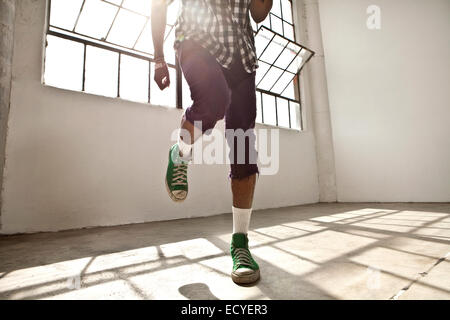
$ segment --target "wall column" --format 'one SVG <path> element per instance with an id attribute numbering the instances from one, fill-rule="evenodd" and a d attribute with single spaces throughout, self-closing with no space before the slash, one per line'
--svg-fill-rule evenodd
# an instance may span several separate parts
<path id="1" fill-rule="evenodd" d="M 308 74 L 310 94 L 312 122 L 316 145 L 316 152 L 318 171 L 318 176 L 320 192 L 319 197 L 319 202 L 337 202 L 337 194 L 334 152 L 329 102 L 322 36 L 318 0 L 304 0 L 299 2 L 298 9 L 302 22 L 303 32 L 305 39 L 305 45 L 311 49 L 316 53 L 309 63 L 305 70 Z"/>
<path id="2" fill-rule="evenodd" d="M 11 83 L 12 70 L 13 48 L 15 13 L 16 0 L 0 0 L 0 72 L 0 194 L 2 194 L 3 188 L 3 172 L 5 161 L 5 150 L 10 103 Z M 0 229 L 1 227 L 1 220 L 2 198 L 0 195 Z"/>

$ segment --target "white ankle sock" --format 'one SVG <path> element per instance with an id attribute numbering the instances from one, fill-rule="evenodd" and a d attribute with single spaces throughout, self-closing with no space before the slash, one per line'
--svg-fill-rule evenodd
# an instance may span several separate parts
<path id="1" fill-rule="evenodd" d="M 252 209 L 245 209 L 237 208 L 233 206 L 232 208 L 233 216 L 233 233 L 242 233 L 247 234 L 248 232 L 251 214 L 252 213 Z"/>
<path id="2" fill-rule="evenodd" d="M 192 146 L 193 145 L 185 143 L 179 136 L 178 139 L 178 146 L 181 154 L 179 155 L 183 158 L 185 159 L 189 159 L 191 158 L 191 154 Z"/>

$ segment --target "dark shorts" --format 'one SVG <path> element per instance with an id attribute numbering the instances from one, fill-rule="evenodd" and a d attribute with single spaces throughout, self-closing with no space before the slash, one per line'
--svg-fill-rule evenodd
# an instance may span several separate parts
<path id="1" fill-rule="evenodd" d="M 193 104 L 186 111 L 184 115 L 185 119 L 192 123 L 201 122 L 203 133 L 213 128 L 218 121 L 225 118 L 225 128 L 234 130 L 241 129 L 248 134 L 245 140 L 245 148 L 239 148 L 236 139 L 228 134 L 227 139 L 230 149 L 231 172 L 229 177 L 241 179 L 259 172 L 256 162 L 255 138 L 254 131 L 256 115 L 256 95 L 255 78 L 256 72 L 250 73 L 246 72 L 240 58 L 240 53 L 237 49 L 230 69 L 225 68 L 219 64 L 215 58 L 205 49 L 192 40 L 185 40 L 180 45 L 177 51 L 177 55 L 182 71 L 190 88 Z M 238 158 L 243 159 L 244 155 L 238 153 L 245 149 L 245 161 L 238 161 Z M 231 144 L 233 138 L 235 143 Z"/>

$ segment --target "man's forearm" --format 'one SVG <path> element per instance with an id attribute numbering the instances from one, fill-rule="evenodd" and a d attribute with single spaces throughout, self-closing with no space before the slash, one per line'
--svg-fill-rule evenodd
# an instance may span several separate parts
<path id="1" fill-rule="evenodd" d="M 155 58 L 158 58 L 164 56 L 163 46 L 164 44 L 164 37 L 166 25 L 167 6 L 165 0 L 153 0 L 152 3 L 151 24 L 152 28 L 152 34 L 155 53 Z"/>
<path id="2" fill-rule="evenodd" d="M 265 20 L 271 9 L 273 4 L 273 0 L 252 0 L 250 6 L 250 10 L 252 17 L 256 23 L 259 23 Z"/>

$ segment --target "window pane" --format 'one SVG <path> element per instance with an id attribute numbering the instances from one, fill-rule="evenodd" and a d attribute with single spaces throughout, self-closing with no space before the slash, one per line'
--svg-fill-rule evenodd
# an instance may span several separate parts
<path id="1" fill-rule="evenodd" d="M 272 30 L 277 33 L 283 35 L 283 27 L 282 20 L 273 15 L 271 15 Z"/>
<path id="2" fill-rule="evenodd" d="M 146 21 L 144 17 L 121 8 L 114 23 L 107 40 L 109 42 L 127 47 L 133 47 L 139 35 L 143 28 Z"/>
<path id="3" fill-rule="evenodd" d="M 109 29 L 118 9 L 114 6 L 105 2 L 98 0 L 86 0 L 85 4 L 82 11 L 75 31 L 79 33 L 99 39 L 101 39 L 106 36 Z"/>
<path id="4" fill-rule="evenodd" d="M 298 53 L 301 49 L 300 47 L 292 43 L 289 43 L 288 45 L 283 51 L 279 58 L 275 61 L 275 65 L 283 69 L 286 69 L 294 59 L 297 55 Z M 293 72 L 296 73 L 296 72 L 297 71 Z"/>
<path id="5" fill-rule="evenodd" d="M 118 53 L 90 46 L 87 46 L 86 57 L 86 72 L 85 91 L 91 93 L 112 97 L 117 97 L 118 73 Z"/>
<path id="6" fill-rule="evenodd" d="M 256 51 L 259 58 L 263 52 L 269 44 L 274 34 L 269 30 L 263 28 L 261 29 L 260 29 L 255 38 L 255 43 Z"/>
<path id="7" fill-rule="evenodd" d="M 284 72 L 280 79 L 279 79 L 275 85 L 272 90 L 272 92 L 279 94 L 281 94 L 284 89 L 285 89 L 295 76 L 295 74 Z"/>
<path id="8" fill-rule="evenodd" d="M 151 16 L 151 1 L 147 0 L 124 0 L 122 6 L 125 8 L 129 9 L 147 16 Z"/>
<path id="9" fill-rule="evenodd" d="M 51 0 L 50 21 L 50 25 L 54 26 L 69 30 L 73 30 L 75 23 L 82 5 L 82 0 L 74 0 L 70 1 L 64 0 Z"/>
<path id="10" fill-rule="evenodd" d="M 148 102 L 149 68 L 149 62 L 145 60 L 132 57 L 125 55 L 121 55 L 120 82 L 120 97 L 126 99 L 139 102 Z"/>
<path id="11" fill-rule="evenodd" d="M 174 68 L 169 68 L 170 83 L 170 87 L 163 89 L 165 90 L 160 90 L 157 84 L 153 80 L 151 86 L 151 104 L 154 105 L 176 107 L 176 72 Z M 154 63 L 152 63 L 152 71 L 154 71 Z"/>
<path id="12" fill-rule="evenodd" d="M 271 8 L 271 13 L 272 13 L 280 17 L 282 16 L 281 11 L 281 7 L 280 3 L 281 4 L 280 0 L 274 0 L 273 3 L 272 10 Z"/>
<path id="13" fill-rule="evenodd" d="M 296 75 L 292 81 L 291 81 L 287 87 L 281 94 L 283 96 L 291 99 L 298 100 L 299 100 L 298 82 L 296 81 L 297 77 Z"/>
<path id="14" fill-rule="evenodd" d="M 263 98 L 263 108 L 264 122 L 265 124 L 276 125 L 275 101 L 275 97 L 271 95 L 266 94 L 262 94 Z"/>
<path id="15" fill-rule="evenodd" d="M 301 117 L 300 110 L 300 105 L 297 103 L 290 102 L 291 123 L 291 128 L 295 129 L 300 130 L 302 129 L 300 123 L 301 125 L 300 118 Z"/>
<path id="16" fill-rule="evenodd" d="M 66 89 L 77 90 L 82 90 L 83 65 L 84 49 L 84 45 L 80 43 L 52 36 L 47 36 L 48 45 L 46 50 L 45 59 L 45 64 L 44 83 L 48 85 L 54 86 Z"/>
<path id="17" fill-rule="evenodd" d="M 270 64 L 274 63 L 279 55 L 282 51 L 288 42 L 288 41 L 284 39 L 279 36 L 275 36 L 275 37 L 263 54 L 261 56 L 261 60 Z"/>
<path id="18" fill-rule="evenodd" d="M 284 71 L 277 68 L 273 67 L 267 72 L 267 73 L 259 84 L 258 83 L 258 88 L 265 90 L 270 90 L 277 80 L 281 75 Z"/>
<path id="19" fill-rule="evenodd" d="M 288 22 L 291 23 L 293 23 L 292 18 L 292 11 L 291 4 L 289 0 L 282 0 L 282 1 L 283 19 Z"/>
<path id="20" fill-rule="evenodd" d="M 303 49 L 302 49 L 299 54 L 295 59 L 289 66 L 288 69 L 290 72 L 297 73 L 303 64 L 305 60 L 304 61 L 304 56 L 307 55 L 307 51 Z"/>
<path id="21" fill-rule="evenodd" d="M 143 32 L 140 37 L 136 45 L 135 49 L 141 51 L 148 53 L 153 55 L 154 51 L 152 35 L 151 28 L 151 24 L 149 20 L 145 27 Z"/>
<path id="22" fill-rule="evenodd" d="M 292 41 L 295 41 L 295 38 L 294 29 L 292 25 L 285 22 L 283 22 L 284 26 L 284 36 Z"/>
<path id="23" fill-rule="evenodd" d="M 257 105 L 257 111 L 256 122 L 258 123 L 262 123 L 262 118 L 261 101 L 261 93 L 257 91 L 256 93 Z"/>
<path id="24" fill-rule="evenodd" d="M 281 98 L 277 98 L 277 107 L 278 121 L 278 125 L 284 127 L 289 128 L 289 115 L 288 100 Z"/>

